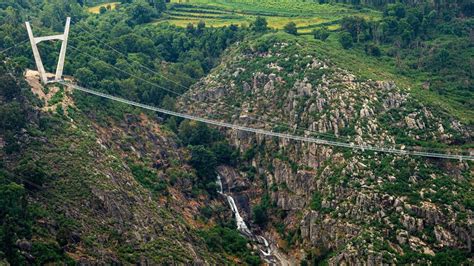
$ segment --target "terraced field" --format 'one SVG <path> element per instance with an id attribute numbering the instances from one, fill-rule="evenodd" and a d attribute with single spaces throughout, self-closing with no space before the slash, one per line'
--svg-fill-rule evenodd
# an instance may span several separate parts
<path id="1" fill-rule="evenodd" d="M 101 7 L 105 7 L 110 6 L 111 11 L 112 10 L 116 8 L 120 3 L 121 2 L 109 2 L 111 3 L 106 3 L 95 6 L 88 9 L 88 12 L 96 14 L 98 14 L 100 13 L 100 9 Z"/>
<path id="2" fill-rule="evenodd" d="M 300 33 L 310 33 L 313 29 L 325 25 L 332 29 L 338 28 L 338 22 L 343 16 L 352 15 L 357 15 L 365 17 L 369 19 L 377 19 L 381 16 L 378 12 L 366 9 L 358 10 L 342 5 L 317 4 L 313 2 L 307 2 L 300 0 L 293 1 L 289 0 L 236 0 L 232 1 L 220 0 L 172 0 L 168 6 L 168 10 L 165 16 L 156 23 L 163 23 L 167 22 L 184 28 L 189 23 L 196 24 L 200 21 L 205 21 L 206 25 L 216 27 L 226 26 L 231 24 L 242 25 L 249 25 L 258 16 L 262 16 L 266 18 L 270 28 L 281 29 L 290 21 L 295 22 L 298 28 Z"/>

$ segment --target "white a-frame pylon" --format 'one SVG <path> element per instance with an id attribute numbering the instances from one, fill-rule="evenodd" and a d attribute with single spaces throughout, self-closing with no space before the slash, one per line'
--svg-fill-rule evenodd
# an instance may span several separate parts
<path id="1" fill-rule="evenodd" d="M 45 84 L 49 82 L 55 82 L 61 80 L 64 67 L 65 56 L 66 52 L 69 31 L 70 23 L 70 17 L 67 17 L 67 19 L 65 27 L 64 34 L 58 35 L 39 37 L 35 38 L 31 29 L 30 22 L 25 22 L 28 33 L 33 53 L 37 67 L 42 83 Z M 55 79 L 53 80 L 48 80 L 41 58 L 39 51 L 37 47 L 37 44 L 43 41 L 49 41 L 51 40 L 61 40 L 62 44 L 58 62 L 56 70 Z"/>

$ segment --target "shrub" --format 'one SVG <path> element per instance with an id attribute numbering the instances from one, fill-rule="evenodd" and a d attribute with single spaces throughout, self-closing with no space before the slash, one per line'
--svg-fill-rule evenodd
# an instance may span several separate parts
<path id="1" fill-rule="evenodd" d="M 205 218 L 210 219 L 212 217 L 213 211 L 209 206 L 204 206 L 200 208 L 200 212 Z"/>
<path id="2" fill-rule="evenodd" d="M 253 23 L 251 27 L 253 31 L 258 32 L 264 32 L 268 30 L 268 24 L 265 18 L 258 16 L 254 22 Z"/>
<path id="3" fill-rule="evenodd" d="M 255 146 L 253 146 L 247 150 L 243 153 L 242 158 L 245 161 L 249 161 L 253 159 L 256 155 L 257 154 L 257 150 Z"/>
<path id="4" fill-rule="evenodd" d="M 313 210 L 319 211 L 322 210 L 322 199 L 321 195 L 317 192 L 314 192 L 312 199 L 310 203 L 310 208 Z"/>
<path id="5" fill-rule="evenodd" d="M 71 260 L 66 257 L 64 253 L 61 249 L 57 244 L 47 243 L 49 244 L 39 243 L 33 243 L 31 252 L 34 257 L 35 257 L 35 261 L 40 265 L 45 265 L 45 264 L 64 261 L 71 262 Z"/>
<path id="6" fill-rule="evenodd" d="M 436 253 L 436 254 L 432 261 L 434 266 L 435 265 L 462 265 L 466 262 L 469 255 L 462 251 L 457 249 L 447 249 L 447 250 L 440 252 Z"/>
<path id="7" fill-rule="evenodd" d="M 43 168 L 35 162 L 27 159 L 24 159 L 20 164 L 15 170 L 16 175 L 21 178 L 24 183 L 25 187 L 30 190 L 36 190 L 40 188 L 46 180 L 47 175 Z"/>
<path id="8" fill-rule="evenodd" d="M 265 226 L 268 221 L 268 217 L 266 208 L 262 205 L 261 204 L 256 206 L 253 209 L 253 214 L 254 222 L 260 226 L 262 227 Z"/>
<path id="9" fill-rule="evenodd" d="M 217 160 L 213 152 L 201 145 L 195 146 L 190 146 L 191 154 L 191 158 L 190 163 L 196 171 L 199 178 L 203 181 L 213 181 L 215 177 L 216 172 Z"/>
<path id="10" fill-rule="evenodd" d="M 344 49 L 348 49 L 352 47 L 353 45 L 353 40 L 351 34 L 347 32 L 342 32 L 339 37 L 339 41 L 340 43 Z"/>
<path id="11" fill-rule="evenodd" d="M 167 189 L 168 185 L 166 181 L 165 180 L 161 180 L 158 175 L 154 172 L 141 165 L 132 165 L 130 168 L 135 179 L 144 187 L 151 190 L 154 193 L 165 195 L 169 192 L 168 191 Z"/>
<path id="12" fill-rule="evenodd" d="M 284 31 L 288 33 L 293 35 L 297 35 L 297 28 L 295 23 L 294 22 L 290 22 L 284 26 Z"/>
<path id="13" fill-rule="evenodd" d="M 315 39 L 318 39 L 324 41 L 329 37 L 330 33 L 327 27 L 324 27 L 320 28 L 313 30 L 313 35 Z"/>
<path id="14" fill-rule="evenodd" d="M 381 55 L 381 53 L 380 49 L 377 45 L 373 44 L 369 44 L 365 46 L 365 51 L 367 55 L 375 56 L 377 57 Z"/>

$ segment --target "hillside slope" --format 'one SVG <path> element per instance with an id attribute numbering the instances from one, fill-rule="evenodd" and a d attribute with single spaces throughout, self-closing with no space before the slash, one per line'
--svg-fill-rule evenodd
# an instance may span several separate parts
<path id="1" fill-rule="evenodd" d="M 236 196 L 250 199 L 240 203 L 255 227 L 260 227 L 281 248 L 300 261 L 311 263 L 325 261 L 335 265 L 341 264 L 420 263 L 429 261 L 444 264 L 471 260 L 473 223 L 473 163 L 357 151 L 272 138 L 228 130 L 226 134 L 230 142 L 240 149 L 247 161 L 247 170 L 240 173 L 246 181 L 236 180 L 231 176 L 224 177 Z M 362 79 L 320 54 L 310 44 L 286 34 L 269 34 L 255 40 L 241 43 L 228 50 L 220 66 L 194 86 L 178 105 L 183 111 L 251 127 L 362 144 L 380 145 L 403 149 L 410 148 L 451 152 L 472 151 L 473 130 L 442 111 L 418 101 L 411 96 L 408 88 L 399 88 L 396 81 L 379 81 Z"/>
<path id="2" fill-rule="evenodd" d="M 4 258 L 11 264 L 77 263 L 96 264 L 116 264 L 206 263 L 215 264 L 228 263 L 236 258 L 226 254 L 210 251 L 202 236 L 216 221 L 204 218 L 199 210 L 205 206 L 221 205 L 220 201 L 213 201 L 204 194 L 198 198 L 192 195 L 193 183 L 196 177 L 193 168 L 187 164 L 188 151 L 179 144 L 176 135 L 156 122 L 155 117 L 122 106 L 123 113 L 118 113 L 115 118 L 100 115 L 93 110 L 82 109 L 87 99 L 64 88 L 55 86 L 42 87 L 33 71 L 28 71 L 27 83 L 7 72 L 11 70 L 2 65 L 2 75 L 0 120 L 2 125 L 0 133 L 1 152 L 0 191 L 3 209 L 0 213 L 2 220 L 0 236 L 5 254 L 0 251 L 0 261 Z M 220 215 L 230 218 L 232 214 L 223 208 Z"/>

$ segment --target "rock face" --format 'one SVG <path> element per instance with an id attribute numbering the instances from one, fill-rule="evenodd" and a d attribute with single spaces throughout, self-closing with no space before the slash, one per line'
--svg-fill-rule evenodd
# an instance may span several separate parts
<path id="1" fill-rule="evenodd" d="M 291 255 L 302 260 L 325 259 L 332 265 L 379 265 L 383 263 L 398 263 L 408 251 L 427 255 L 426 261 L 449 248 L 467 252 L 472 252 L 473 224 L 472 203 L 462 194 L 472 192 L 472 166 L 465 162 L 447 161 L 337 149 L 333 147 L 272 138 L 245 132 L 228 130 L 226 134 L 230 142 L 244 153 L 252 151 L 248 162 L 264 181 L 233 180 L 231 186 L 248 195 L 250 204 L 256 204 L 264 193 L 268 192 L 275 207 L 269 213 L 272 222 L 265 229 L 271 232 L 283 226 L 276 238 L 287 239 L 285 247 Z M 450 145 L 459 141 L 472 142 L 473 130 L 436 109 L 421 103 L 391 81 L 376 81 L 363 79 L 331 62 L 330 58 L 323 58 L 307 49 L 305 54 L 295 47 L 299 44 L 267 40 L 271 43 L 267 52 L 251 52 L 251 47 L 244 53 L 231 53 L 232 57 L 224 58 L 223 65 L 198 83 L 179 104 L 185 112 L 251 127 L 353 143 L 386 146 L 400 149 L 420 143 L 439 143 Z M 262 185 L 267 191 L 255 191 Z"/>

